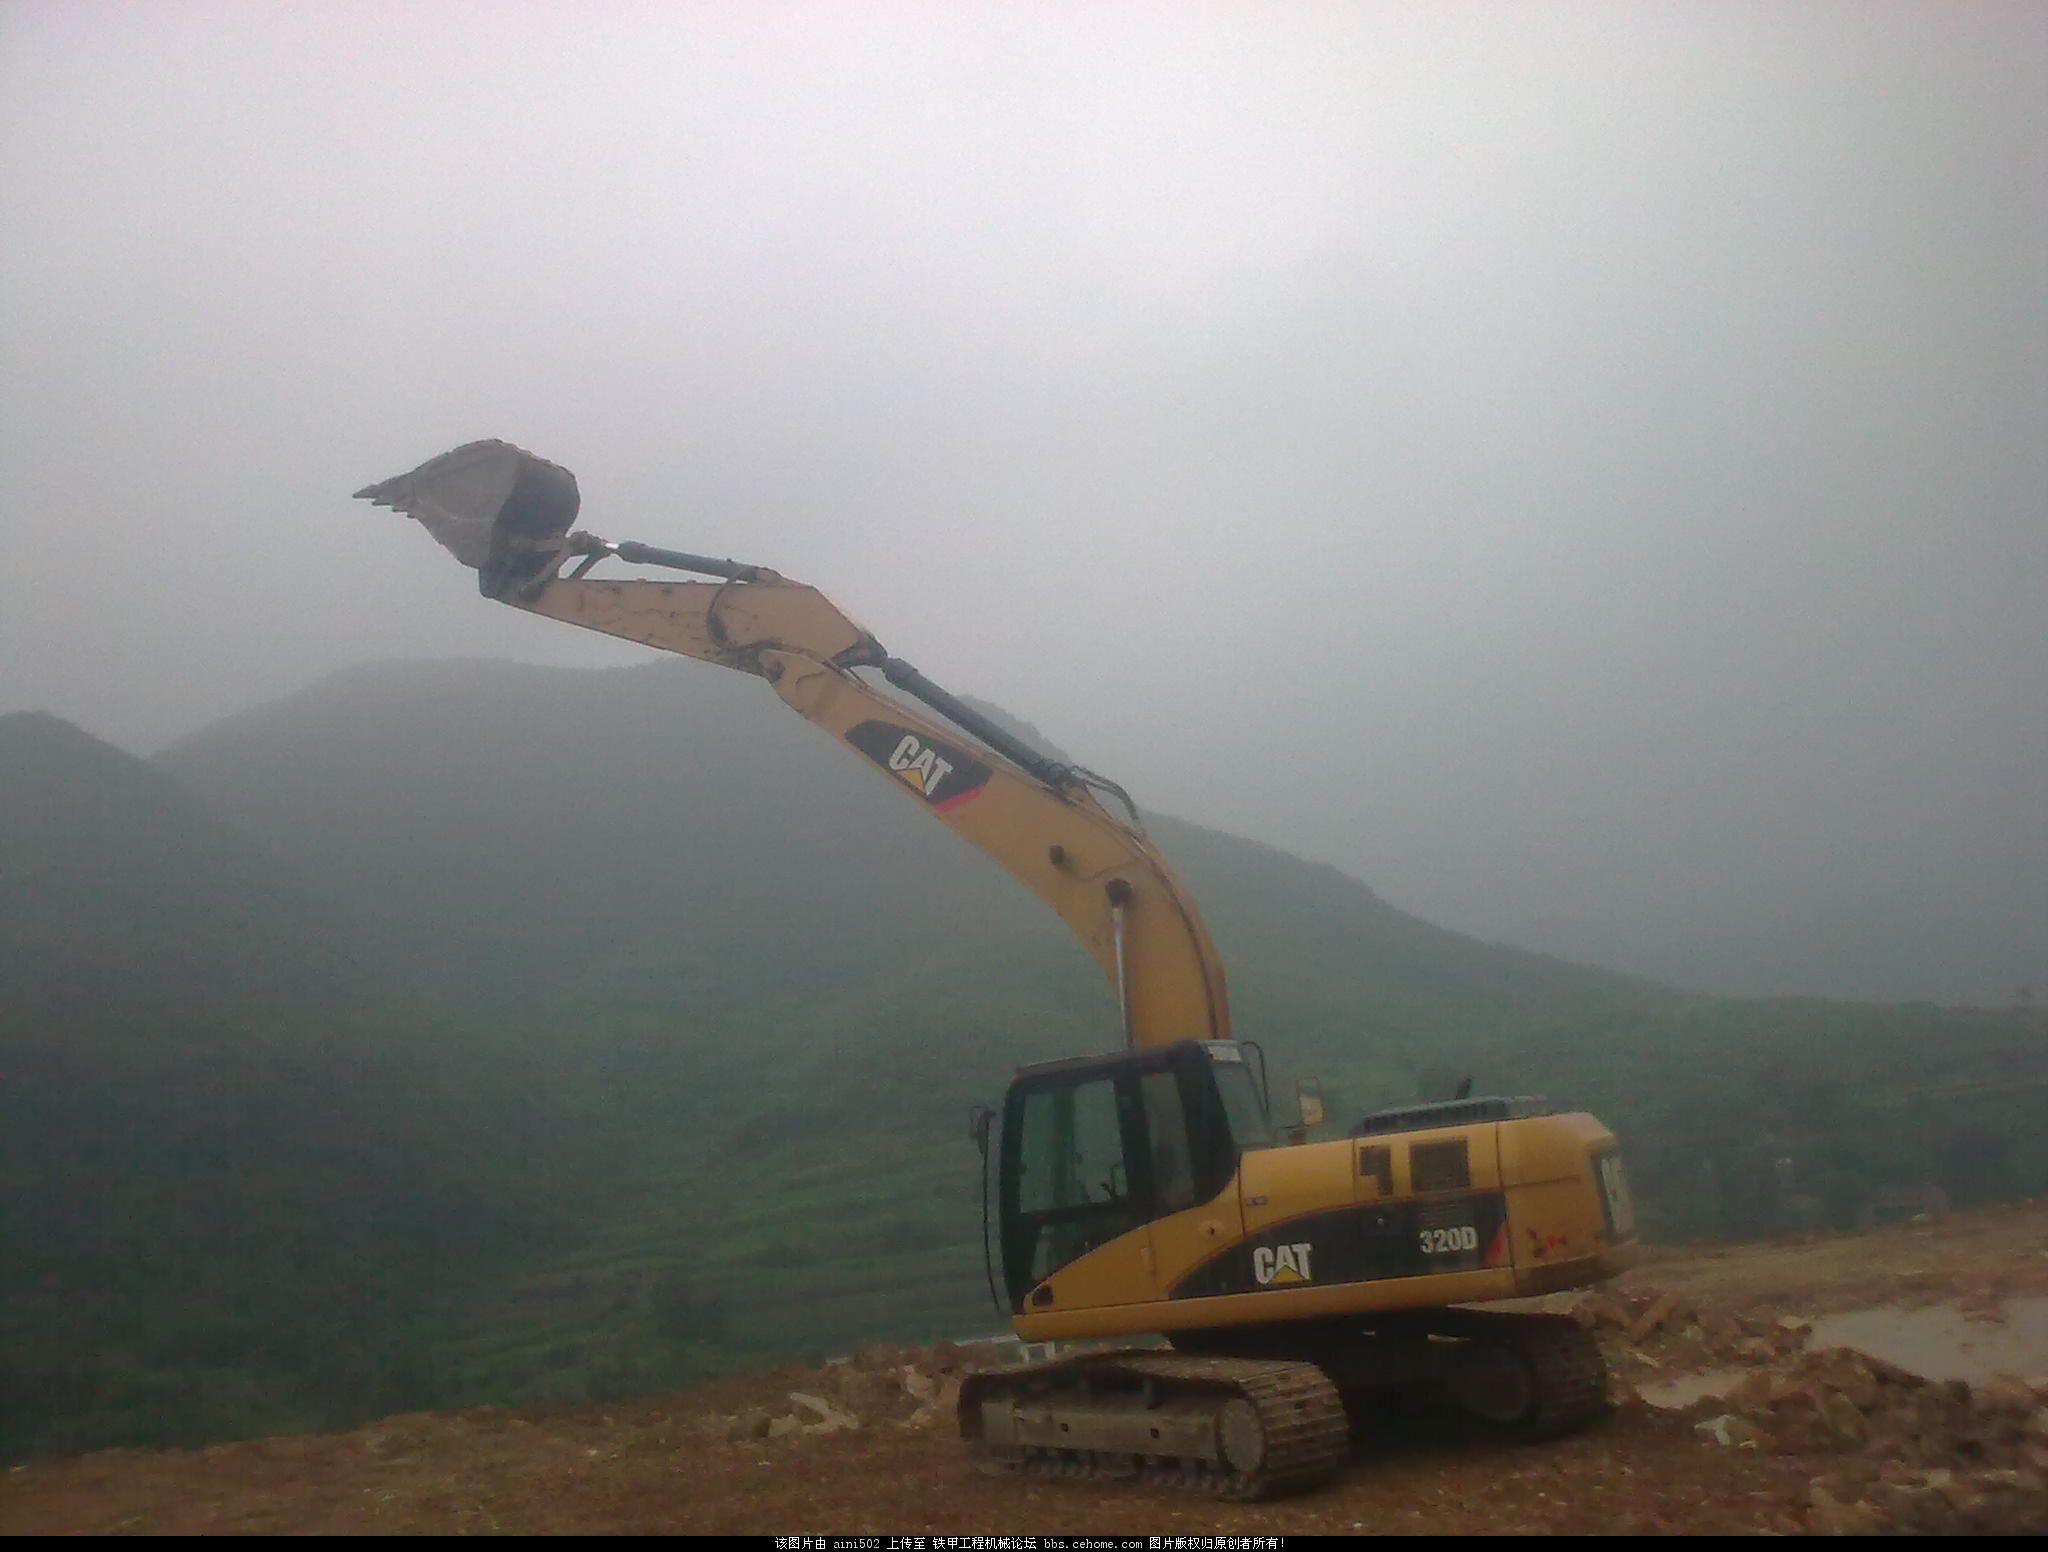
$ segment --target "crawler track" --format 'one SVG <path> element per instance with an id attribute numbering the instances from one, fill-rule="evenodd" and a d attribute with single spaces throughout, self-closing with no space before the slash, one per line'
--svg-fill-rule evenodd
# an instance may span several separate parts
<path id="1" fill-rule="evenodd" d="M 1000 1473 L 1132 1481 L 1241 1501 L 1277 1496 L 1310 1487 L 1337 1473 L 1346 1458 L 1349 1432 L 1341 1399 L 1328 1378 L 1311 1363 L 1135 1352 L 1093 1356 L 972 1377 L 963 1388 L 959 1415 L 962 1435 L 982 1468 Z"/>
<path id="2" fill-rule="evenodd" d="M 1517 1334 L 1517 1344 L 1535 1373 L 1538 1407 L 1524 1428 L 1531 1437 L 1552 1437 L 1578 1428 L 1600 1417 L 1608 1409 L 1607 1366 L 1592 1332 L 1568 1320 L 1533 1322 Z"/>
<path id="3" fill-rule="evenodd" d="M 1420 1370 L 1437 1369 L 1449 1401 L 1483 1424 L 1520 1439 L 1548 1439 L 1570 1432 L 1602 1416 L 1608 1408 L 1606 1363 L 1593 1333 L 1568 1317 L 1542 1314 L 1452 1310 L 1430 1316 L 1430 1326 L 1456 1343 L 1431 1342 L 1418 1351 L 1429 1361 Z"/>

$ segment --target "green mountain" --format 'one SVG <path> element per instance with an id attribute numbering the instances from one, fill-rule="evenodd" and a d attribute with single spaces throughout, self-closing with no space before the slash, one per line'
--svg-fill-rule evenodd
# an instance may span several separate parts
<path id="1" fill-rule="evenodd" d="M 168 1017 L 210 1014 L 221 1006 L 285 1008 L 310 995 L 329 1003 L 359 999 L 377 984 L 323 893 L 161 773 L 55 718 L 37 712 L 0 716 L 0 952 L 0 1013 L 57 1020 L 93 1018 L 115 1009 Z"/>
<path id="2" fill-rule="evenodd" d="M 550 1195 L 520 1154 L 543 1133 L 533 1107 L 494 1076 L 478 1085 L 468 1062 L 411 1048 L 428 1021 L 387 1001 L 372 956 L 313 884 L 158 771 L 46 715 L 0 717 L 0 1245 L 0 1452 L 217 1438 L 228 1433 L 297 1427 L 407 1399 L 434 1370 L 435 1320 L 449 1293 L 554 1230 Z"/>
<path id="3" fill-rule="evenodd" d="M 341 1424 L 383 1409 L 618 1395 L 797 1354 L 997 1328 L 980 1267 L 980 1171 L 964 1119 L 1019 1063 L 1114 1045 L 1114 1000 L 1092 963 L 1030 896 L 747 679 L 677 662 L 600 673 L 448 662 L 357 671 L 222 722 L 143 765 L 47 718 L 0 721 L 0 1234 L 0 1390 L 17 1397 L 0 1444 L 15 1452 Z M 1939 1181 L 1964 1200 L 2048 1188 L 2048 1144 L 2036 1122 L 2048 1073 L 2048 1022 L 2040 1014 L 1710 1000 L 1435 929 L 1335 870 L 1161 815 L 1149 828 L 1197 893 L 1229 968 L 1239 1032 L 1265 1046 L 1282 1106 L 1297 1073 L 1322 1077 L 1336 1124 L 1473 1075 L 1484 1090 L 1539 1093 L 1597 1110 L 1623 1136 L 1647 1227 L 1669 1237 L 1851 1220 L 1882 1185 Z"/>
<path id="4" fill-rule="evenodd" d="M 361 670 L 217 725 L 159 760 L 380 926 L 420 987 L 546 1054 L 560 1099 L 638 1150 L 634 1192 L 606 1202 L 574 1267 L 541 1277 L 560 1308 L 562 1280 L 612 1298 L 628 1272 L 678 1281 L 736 1312 L 730 1342 L 758 1347 L 849 1343 L 877 1330 L 989 1325 L 977 1258 L 977 1161 L 962 1140 L 965 1107 L 996 1095 L 1015 1064 L 1113 1044 L 1114 1005 L 1096 970 L 1036 901 L 746 678 L 665 661 L 634 669 L 576 673 L 467 662 Z M 1772 1226 L 1779 1196 L 1817 1196 L 1844 1219 L 1879 1185 L 1945 1178 L 1963 1196 L 2048 1182 L 2048 1165 L 2023 1115 L 2046 1068 L 2039 1016 L 1704 999 L 1444 931 L 1395 909 L 1353 878 L 1250 841 L 1153 815 L 1150 829 L 1196 891 L 1229 968 L 1239 1032 L 1267 1047 L 1283 1095 L 1297 1073 L 1321 1076 L 1340 1119 L 1475 1075 L 1483 1087 L 1593 1105 L 1624 1136 L 1652 1228 L 1675 1235 Z M 602 1360 L 629 1370 L 657 1347 L 644 1331 Z M 1957 1141 L 1983 1132 L 2014 1140 L 1982 1158 Z"/>
<path id="5" fill-rule="evenodd" d="M 726 988 L 754 994 L 858 982 L 916 962 L 1057 950 L 1054 985 L 1098 1005 L 1094 1038 L 1107 1041 L 1112 1007 L 1096 973 L 1037 902 L 744 677 L 673 663 L 594 673 L 477 662 L 360 670 L 228 720 L 166 751 L 157 762 L 329 888 L 436 992 L 497 1001 L 535 996 L 633 998 L 689 1013 Z M 1417 1045 L 1429 1030 L 1394 1036 L 1392 1011 L 1427 1020 L 1447 1011 L 1467 1031 L 1482 1008 L 1520 1025 L 1597 1008 L 1671 1005 L 1674 995 L 1640 982 L 1448 933 L 1392 908 L 1353 878 L 1240 838 L 1157 816 L 1150 828 L 1213 914 L 1253 1032 L 1284 1043 L 1290 995 L 1385 1027 L 1397 1047 Z M 1017 1053 L 995 1049 L 989 1070 L 1005 1071 Z"/>

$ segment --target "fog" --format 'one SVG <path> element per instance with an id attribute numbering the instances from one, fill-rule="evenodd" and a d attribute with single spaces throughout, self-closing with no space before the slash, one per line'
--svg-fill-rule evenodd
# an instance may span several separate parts
<path id="1" fill-rule="evenodd" d="M 0 710 L 41 706 L 138 752 L 355 662 L 458 654 L 601 666 L 640 655 L 486 603 L 422 532 L 347 495 L 466 439 L 504 436 L 576 470 L 594 531 L 740 557 L 817 584 L 942 684 L 1002 703 L 1154 806 L 1331 862 L 1443 925 L 1707 989 L 2005 1001 L 2048 978 L 2048 14 L 2021 3 L 1408 5 L 122 5 L 13 2 L 0 11 L 0 467 L 10 564 L 0 579 Z"/>

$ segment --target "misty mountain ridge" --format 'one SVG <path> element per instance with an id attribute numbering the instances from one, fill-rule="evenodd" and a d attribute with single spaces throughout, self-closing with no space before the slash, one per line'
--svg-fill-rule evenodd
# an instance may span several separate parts
<path id="1" fill-rule="evenodd" d="M 216 1016 L 228 1006 L 268 1020 L 314 999 L 326 1004 L 376 995 L 381 988 L 324 888 L 157 769 L 46 713 L 15 713 L 0 718 L 0 1011 L 46 1019 L 85 1019 L 115 1004 L 161 1016 Z"/>
<path id="2" fill-rule="evenodd" d="M 745 676 L 659 660 L 632 668 L 576 671 L 447 664 L 353 672 L 195 735 L 158 762 L 332 890 L 342 909 L 379 930 L 378 950 L 405 961 L 420 995 L 513 1025 L 560 1023 L 619 1102 L 699 1115 L 726 1083 L 747 1097 L 716 1108 L 735 1147 L 783 1137 L 780 1165 L 828 1170 L 831 1136 L 882 1149 L 901 1141 L 876 1118 L 948 1130 L 961 1107 L 997 1093 L 1016 1064 L 1118 1044 L 1113 995 L 1093 963 L 1031 895 Z M 1296 1073 L 1323 1076 L 1340 1118 L 1475 1074 L 1484 1087 L 1589 1105 L 1619 1129 L 1645 1182 L 1646 1220 L 1668 1232 L 1741 1220 L 1757 1189 L 1700 1190 L 1696 1170 L 1718 1157 L 1739 1174 L 1765 1153 L 1818 1147 L 1858 1104 L 1910 1105 L 1915 1084 L 2021 1103 L 2035 1079 L 2034 1015 L 1705 997 L 1446 931 L 1399 910 L 1344 873 L 1245 839 L 1148 812 L 1149 832 L 1199 900 L 1229 975 L 1236 1032 L 1266 1044 L 1282 1094 Z M 1879 1123 L 1917 1135 L 1869 1165 L 1903 1181 L 1935 1173 L 1936 1111 Z M 1851 1212 L 1860 1165 L 1841 1164 L 1832 1187 L 1838 1212 Z M 721 1147 L 703 1138 L 699 1155 L 663 1168 L 723 1170 Z M 842 1074 L 824 1093 L 803 1076 L 822 1069 Z M 987 707 L 1043 747 L 1037 731 Z"/>
<path id="3" fill-rule="evenodd" d="M 746 677 L 671 661 L 595 672 L 461 661 L 355 670 L 225 720 L 142 763 L 47 716 L 0 720 L 0 948 L 41 993 L 0 1001 L 0 1230 L 19 1251 L 0 1278 L 0 1385 L 28 1400 L 0 1449 L 80 1448 L 330 1425 L 400 1408 L 639 1394 L 732 1366 L 987 1328 L 975 1159 L 960 1122 L 1022 1063 L 1117 1045 L 1114 998 L 1095 965 L 1035 898 Z M 1834 1221 L 1851 1221 L 1875 1186 L 1937 1180 L 1967 1201 L 2048 1186 L 2037 1108 L 2048 1083 L 2048 1021 L 2038 1015 L 1703 998 L 1434 928 L 1339 871 L 1248 840 L 1148 812 L 1148 830 L 1197 895 L 1229 971 L 1237 1032 L 1265 1043 L 1283 1113 L 1294 1074 L 1322 1076 L 1339 1126 L 1369 1107 L 1443 1092 L 1460 1077 L 1593 1109 L 1621 1135 L 1647 1229 L 1671 1237 L 1780 1228 L 1780 1159 Z"/>
<path id="4" fill-rule="evenodd" d="M 606 975 L 666 976 L 701 996 L 731 975 L 733 953 L 770 932 L 790 945 L 775 981 L 858 976 L 941 952 L 1029 951 L 1055 958 L 1076 994 L 1110 996 L 1094 966 L 1033 896 L 850 759 L 748 677 L 669 661 L 609 670 L 530 669 L 507 664 L 445 662 L 353 670 L 179 741 L 156 762 L 328 888 L 444 992 L 487 996 L 548 986 L 593 992 Z M 1147 810 L 1142 817 L 1170 863 L 1190 881 L 1256 1020 L 1263 962 L 1284 938 L 1283 963 L 1302 961 L 1313 985 L 1355 993 L 1360 1014 L 1411 998 L 1513 1002 L 1522 1019 L 1611 999 L 1648 1002 L 1672 996 L 1646 983 L 1448 932 L 1402 912 L 1338 869 Z M 986 702 L 969 702 L 1057 759 L 1065 754 L 1033 726 Z"/>
<path id="5" fill-rule="evenodd" d="M 390 978 L 326 891 L 162 772 L 52 716 L 0 716 L 0 1244 L 0 1454 L 316 1427 L 334 1407 L 371 1410 L 400 1398 L 421 1361 L 399 1332 L 499 1264 L 511 1248 L 544 1244 L 556 1220 L 533 1170 L 533 1084 L 519 1085 L 516 1052 L 481 1062 L 428 1016 L 392 1000 Z"/>

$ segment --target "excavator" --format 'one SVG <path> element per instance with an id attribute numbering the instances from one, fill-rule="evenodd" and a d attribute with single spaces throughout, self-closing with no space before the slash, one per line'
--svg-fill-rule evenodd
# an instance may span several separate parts
<path id="1" fill-rule="evenodd" d="M 1113 986 L 1122 1034 L 1114 1050 L 1023 1067 L 975 1129 L 995 1215 L 991 1280 L 1023 1341 L 1076 1344 L 1061 1357 L 968 1376 L 960 1391 L 957 1426 L 970 1453 L 988 1471 L 1133 1480 L 1246 1500 L 1312 1487 L 1347 1460 L 1352 1414 L 1428 1389 L 1487 1427 L 1527 1437 L 1564 1432 L 1605 1410 L 1607 1370 L 1590 1333 L 1565 1314 L 1477 1307 L 1587 1286 L 1620 1273 L 1636 1256 L 1635 1223 L 1615 1136 L 1597 1120 L 1524 1097 L 1468 1097 L 1373 1112 L 1338 1139 L 1310 1141 L 1322 1104 L 1304 1088 L 1300 1120 L 1275 1127 L 1261 1048 L 1233 1035 L 1223 965 L 1190 892 L 1147 838 L 1134 803 L 1113 780 L 1044 754 L 895 656 L 815 589 L 760 566 L 572 531 L 581 499 L 571 472 L 503 441 L 474 441 L 355 494 L 414 518 L 478 576 L 482 594 L 525 611 L 749 674 L 1037 895 L 1067 923 Z M 688 580 L 590 575 L 610 560 L 686 574 Z"/>

